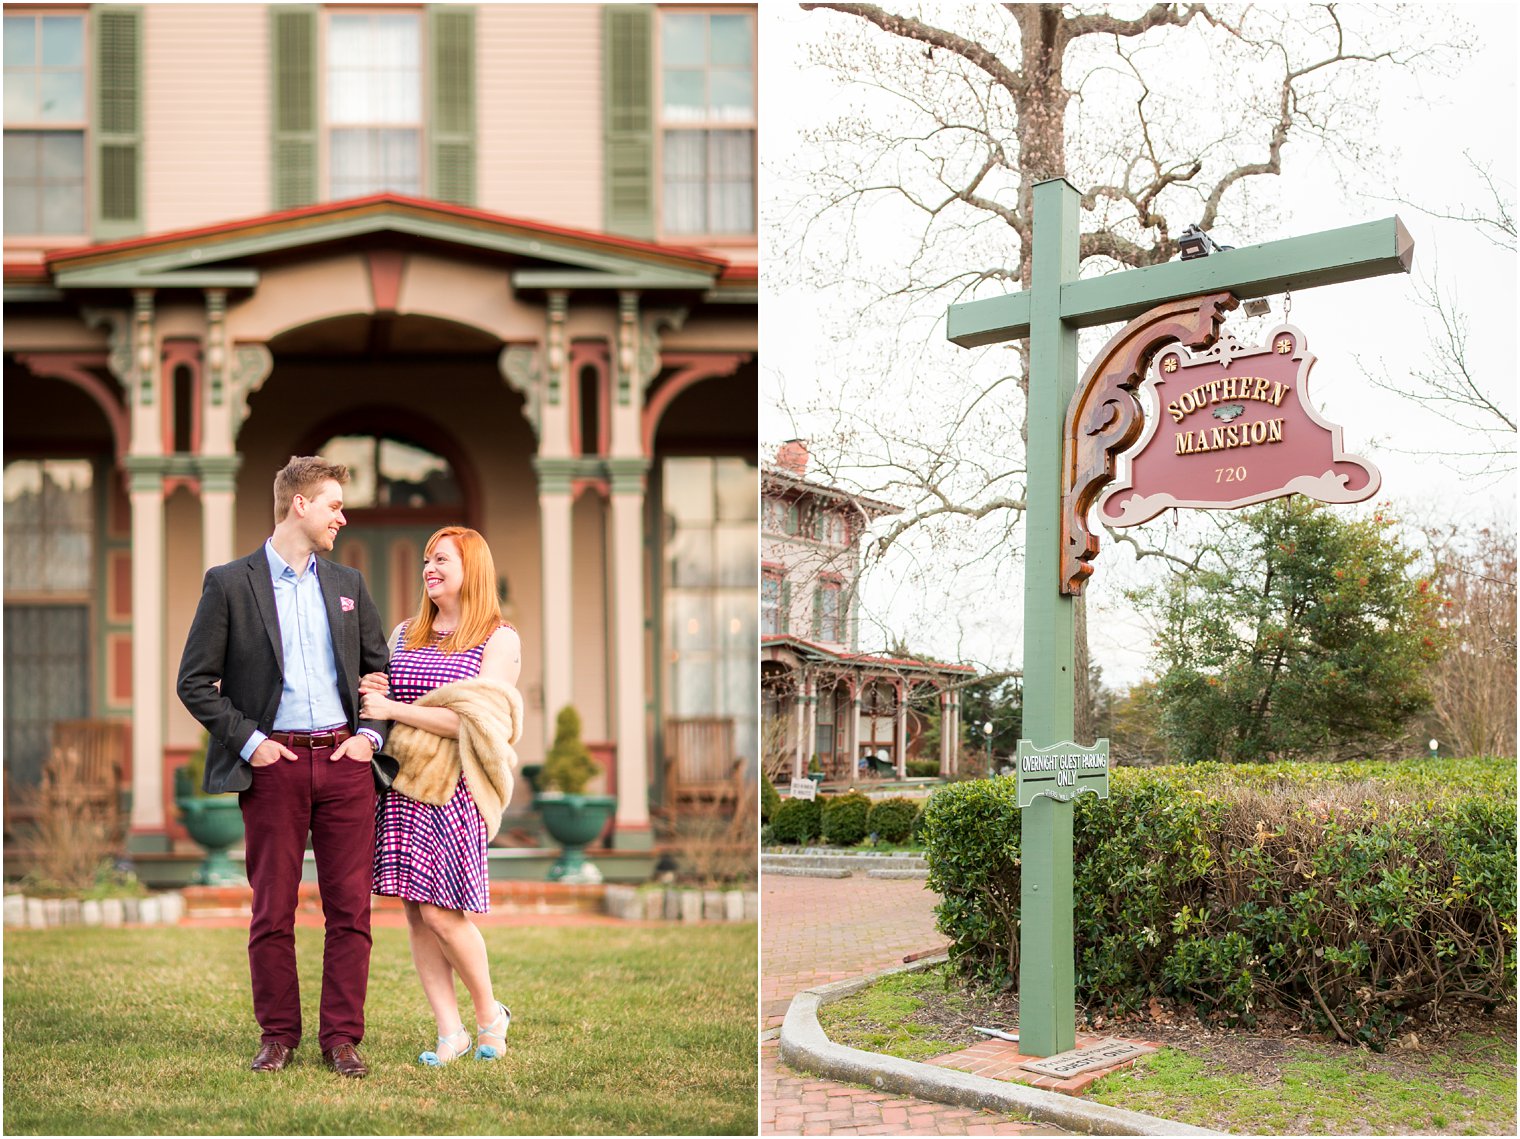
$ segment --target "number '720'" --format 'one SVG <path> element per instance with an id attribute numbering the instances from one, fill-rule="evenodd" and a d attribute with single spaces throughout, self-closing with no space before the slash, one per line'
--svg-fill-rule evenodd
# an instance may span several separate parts
<path id="1" fill-rule="evenodd" d="M 1247 476 L 1247 469 L 1243 466 L 1234 467 L 1216 468 L 1216 483 L 1244 481 Z"/>

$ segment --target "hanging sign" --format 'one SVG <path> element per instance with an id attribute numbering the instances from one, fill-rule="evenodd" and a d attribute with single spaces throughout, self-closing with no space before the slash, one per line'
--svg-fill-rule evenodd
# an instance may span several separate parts
<path id="1" fill-rule="evenodd" d="M 1196 355 L 1176 343 L 1157 353 L 1138 395 L 1147 408 L 1145 429 L 1136 447 L 1119 458 L 1115 482 L 1098 502 L 1099 518 L 1118 528 L 1144 523 L 1170 507 L 1235 509 L 1298 493 L 1329 503 L 1352 503 L 1374 496 L 1380 485 L 1380 474 L 1368 460 L 1343 452 L 1340 427 L 1321 419 L 1307 398 L 1307 378 L 1315 361 L 1302 330 L 1286 323 L 1273 330 L 1263 346 L 1247 348 L 1225 333 L 1213 347 Z"/>
<path id="2" fill-rule="evenodd" d="M 1035 797 L 1043 796 L 1066 802 L 1085 792 L 1095 793 L 1101 800 L 1109 797 L 1109 739 L 1102 738 L 1089 748 L 1070 742 L 1064 742 L 1042 748 L 1036 748 L 1029 739 L 1018 740 L 1016 779 L 1016 806 L 1021 809 L 1030 805 Z"/>

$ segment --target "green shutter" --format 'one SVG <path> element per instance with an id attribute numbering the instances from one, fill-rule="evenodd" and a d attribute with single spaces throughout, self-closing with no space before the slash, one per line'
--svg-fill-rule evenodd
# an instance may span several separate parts
<path id="1" fill-rule="evenodd" d="M 790 632 L 791 581 L 783 578 L 781 585 L 779 625 L 779 633 L 786 634 Z"/>
<path id="2" fill-rule="evenodd" d="M 317 140 L 318 69 L 317 64 L 317 8 L 309 6 L 271 8 L 272 178 L 272 207 L 277 211 L 310 204 L 318 201 Z"/>
<path id="3" fill-rule="evenodd" d="M 475 205 L 475 90 L 474 9 L 466 7 L 434 6 L 429 8 L 432 63 L 432 92 L 429 140 L 431 155 L 431 196 L 443 201 L 466 205 Z"/>
<path id="4" fill-rule="evenodd" d="M 654 108 L 653 41 L 656 14 L 652 6 L 611 4 L 604 7 L 604 223 L 607 231 L 652 241 L 655 235 Z"/>
<path id="5" fill-rule="evenodd" d="M 137 235 L 143 231 L 142 187 L 141 34 L 142 14 L 140 8 L 96 5 L 91 10 L 95 36 L 96 62 L 93 135 L 96 179 L 92 230 L 95 240 L 105 241 Z"/>

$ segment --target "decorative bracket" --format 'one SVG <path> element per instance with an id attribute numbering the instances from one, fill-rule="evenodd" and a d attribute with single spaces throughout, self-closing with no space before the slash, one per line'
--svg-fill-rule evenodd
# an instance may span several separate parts
<path id="1" fill-rule="evenodd" d="M 1143 411 L 1135 394 L 1158 350 L 1178 340 L 1193 350 L 1205 349 L 1216 343 L 1225 314 L 1236 307 L 1239 300 L 1227 291 L 1162 304 L 1135 318 L 1107 343 L 1086 372 L 1068 410 L 1063 437 L 1063 461 L 1061 594 L 1072 596 L 1080 595 L 1099 551 L 1098 537 L 1087 529 L 1087 516 L 1103 489 L 1115 479 L 1115 457 L 1137 441 L 1143 429 Z"/>

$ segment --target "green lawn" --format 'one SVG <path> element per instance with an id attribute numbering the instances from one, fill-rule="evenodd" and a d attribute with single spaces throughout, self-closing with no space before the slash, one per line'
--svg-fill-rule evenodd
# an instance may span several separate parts
<path id="1" fill-rule="evenodd" d="M 375 929 L 363 1052 L 373 1071 L 366 1081 L 345 1081 L 323 1067 L 315 1039 L 321 930 L 297 930 L 307 1035 L 286 1071 L 263 1075 L 246 1070 L 259 1041 L 251 1010 L 244 929 L 77 929 L 7 932 L 4 942 L 4 1129 L 7 1134 L 756 1134 L 756 929 L 748 924 L 689 927 L 485 927 L 497 992 L 514 1011 L 506 1059 L 493 1065 L 464 1060 L 436 1070 L 416 1064 L 417 1053 L 433 1046 L 434 1028 L 409 960 L 405 929 Z"/>
<path id="2" fill-rule="evenodd" d="M 1247 1072 L 1170 1049 L 1141 1059 L 1134 1069 L 1112 1074 L 1095 1084 L 1088 1095 L 1099 1102 L 1224 1131 L 1255 1134 L 1423 1134 L 1502 1135 L 1515 1133 L 1516 1084 L 1513 1046 L 1489 1034 L 1467 1034 L 1421 1054 L 1390 1052 L 1381 1055 L 1328 1043 L 1297 1045 L 1272 1072 Z"/>

